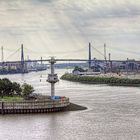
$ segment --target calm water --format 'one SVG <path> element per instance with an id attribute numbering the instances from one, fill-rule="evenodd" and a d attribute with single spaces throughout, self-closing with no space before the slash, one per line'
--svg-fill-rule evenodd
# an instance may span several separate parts
<path id="1" fill-rule="evenodd" d="M 10 115 L 0 116 L 0 140 L 63 140 L 140 140 L 140 88 L 126 87 L 114 87 L 103 85 L 92 85 L 76 83 L 65 81 L 60 80 L 56 85 L 56 94 L 70 97 L 71 102 L 79 104 L 88 107 L 88 109 L 83 111 L 64 112 L 48 114 L 16 115 Z M 22 75 L 7 75 L 7 77 L 14 81 L 22 83 L 26 82 L 31 84 L 35 87 L 36 91 L 42 94 L 50 95 L 50 85 L 46 81 L 46 76 L 47 72 L 39 72 L 37 73 L 33 73 Z M 65 71 L 57 70 L 60 75 Z"/>

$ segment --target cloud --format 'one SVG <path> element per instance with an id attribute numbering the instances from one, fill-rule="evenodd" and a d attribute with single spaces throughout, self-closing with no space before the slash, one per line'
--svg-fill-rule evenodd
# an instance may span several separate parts
<path id="1" fill-rule="evenodd" d="M 140 32 L 140 0 L 77 0 L 27 0 L 22 1 L 16 0 L 0 0 L 0 42 L 7 42 L 6 45 L 10 47 L 11 43 L 17 47 L 20 41 L 26 45 L 30 46 L 33 51 L 35 49 L 41 52 L 49 50 L 51 52 L 56 56 L 63 56 L 56 53 L 61 50 L 64 52 L 68 51 L 72 52 L 74 49 L 77 50 L 87 46 L 89 41 L 94 42 L 94 46 L 99 46 L 99 49 L 103 50 L 102 49 L 104 42 L 108 43 L 108 46 L 115 46 L 119 48 L 130 49 L 131 51 L 131 46 L 133 46 L 132 48 L 138 49 L 140 44 L 140 38 L 139 40 Z M 75 57 L 86 57 L 87 52 L 81 52 Z M 118 58 L 117 51 L 114 56 L 114 57 Z M 133 57 L 139 59 L 134 53 Z M 97 58 L 99 54 L 95 54 Z M 127 57 L 125 52 L 124 57 Z M 12 41 L 7 41 L 12 39 Z M 35 55 L 31 54 L 33 57 Z M 121 57 L 123 58 L 123 54 Z"/>

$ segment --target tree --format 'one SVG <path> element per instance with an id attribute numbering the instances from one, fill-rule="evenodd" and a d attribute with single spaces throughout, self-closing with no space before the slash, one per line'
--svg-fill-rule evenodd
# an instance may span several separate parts
<path id="1" fill-rule="evenodd" d="M 34 91 L 34 88 L 30 85 L 25 83 L 25 84 L 22 85 L 22 93 L 23 97 L 28 98 L 30 94 L 31 95 Z"/>
<path id="2" fill-rule="evenodd" d="M 6 95 L 7 96 L 9 96 L 11 94 L 12 90 L 12 83 L 9 79 L 5 78 L 4 79 L 0 79 L 0 93 L 2 97 Z"/>
<path id="3" fill-rule="evenodd" d="M 20 84 L 19 84 L 15 82 L 13 82 L 12 85 L 12 95 L 21 95 L 22 90 Z"/>
<path id="4" fill-rule="evenodd" d="M 3 97 L 4 95 L 4 86 L 3 81 L 4 80 L 0 79 L 0 96 Z"/>

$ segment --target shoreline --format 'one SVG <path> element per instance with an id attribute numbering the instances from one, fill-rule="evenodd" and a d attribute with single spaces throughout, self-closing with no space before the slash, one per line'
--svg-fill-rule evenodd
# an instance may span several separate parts
<path id="1" fill-rule="evenodd" d="M 47 100 L 35 101 L 20 101 L 22 102 L 17 101 L 16 103 L 16 101 L 10 102 L 12 101 L 8 102 L 9 101 L 5 102 L 0 102 L 0 113 L 1 115 L 10 114 L 32 114 L 37 113 L 39 114 L 44 113 L 48 113 L 68 111 L 76 111 L 85 110 L 88 108 L 74 103 L 69 102 L 69 98 L 63 98 L 61 99 L 52 100 L 48 101 L 50 100 L 45 101 Z"/>
<path id="2" fill-rule="evenodd" d="M 87 110 L 88 108 L 84 106 L 83 106 L 70 102 L 70 105 L 66 107 L 65 111 L 76 111 Z"/>
<path id="3" fill-rule="evenodd" d="M 133 79 L 125 78 L 109 77 L 101 77 L 97 76 L 99 77 L 95 76 L 84 76 L 69 74 L 66 74 L 62 75 L 60 79 L 69 81 L 73 82 L 77 82 L 87 84 L 100 84 L 104 85 L 103 84 L 111 86 L 122 86 L 129 87 L 127 86 L 132 87 L 140 87 L 140 79 Z"/>

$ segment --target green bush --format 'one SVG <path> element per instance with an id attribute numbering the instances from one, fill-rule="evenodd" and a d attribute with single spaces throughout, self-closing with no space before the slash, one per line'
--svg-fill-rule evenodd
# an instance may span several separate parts
<path id="1" fill-rule="evenodd" d="M 34 92 L 34 88 L 30 85 L 25 83 L 25 84 L 22 85 L 22 93 L 23 97 L 27 98 Z"/>
<path id="2" fill-rule="evenodd" d="M 15 82 L 11 82 L 9 79 L 5 78 L 4 79 L 0 79 L 0 95 L 1 97 L 5 96 L 9 96 L 20 95 L 21 93 L 21 89 L 20 84 L 19 84 Z"/>
<path id="3" fill-rule="evenodd" d="M 66 80 L 74 81 L 83 82 L 93 83 L 106 84 L 125 85 L 136 85 L 140 86 L 140 79 L 133 79 L 123 78 L 119 77 L 121 78 L 113 77 L 105 77 L 89 76 L 81 76 L 69 74 L 64 74 L 61 78 L 61 79 Z"/>

